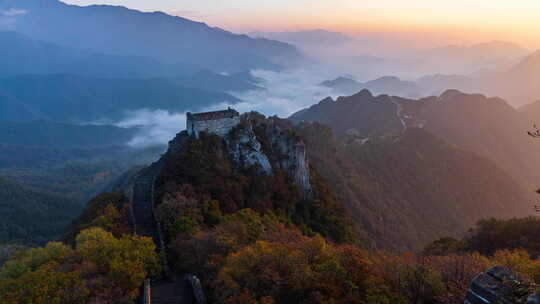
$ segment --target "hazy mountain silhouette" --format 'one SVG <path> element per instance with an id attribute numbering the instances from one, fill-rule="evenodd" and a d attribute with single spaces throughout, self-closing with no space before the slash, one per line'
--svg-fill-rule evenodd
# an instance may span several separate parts
<path id="1" fill-rule="evenodd" d="M 308 156 L 311 162 L 317 165 L 317 171 L 325 178 L 340 201 L 347 205 L 349 213 L 358 225 L 359 232 L 367 234 L 366 238 L 380 248 L 399 250 L 417 250 L 433 239 L 450 235 L 458 236 L 463 234 L 479 219 L 495 216 L 503 218 L 530 214 L 531 210 L 529 203 L 534 197 L 533 191 L 529 191 L 491 161 L 451 144 L 423 129 L 411 127 L 404 132 L 388 133 L 388 128 L 377 130 L 386 136 L 372 138 L 367 142 L 360 138 L 351 141 L 334 138 L 326 126 L 313 124 L 300 124 L 301 133 L 306 139 Z M 336 107 L 346 108 L 345 104 L 353 100 L 334 101 Z M 365 101 L 365 107 L 374 106 L 371 102 Z M 367 115 L 357 118 L 362 121 Z M 374 129 L 381 126 L 373 125 Z"/>
<path id="2" fill-rule="evenodd" d="M 453 46 L 432 50 L 421 55 L 417 54 L 405 61 L 409 65 L 421 70 L 428 66 L 425 70 L 452 70 L 452 68 L 434 67 L 429 61 L 451 65 L 463 65 L 469 68 L 473 65 L 478 65 L 477 73 L 461 74 L 430 73 L 413 81 L 403 81 L 396 77 L 383 77 L 364 83 L 348 78 L 342 77 L 329 81 L 325 81 L 321 85 L 334 88 L 335 93 L 347 95 L 353 94 L 363 89 L 368 89 L 376 94 L 385 94 L 406 97 L 418 98 L 441 94 L 448 89 L 457 89 L 464 92 L 485 94 L 491 96 L 499 96 L 506 100 L 510 105 L 517 107 L 536 101 L 540 98 L 540 88 L 537 83 L 537 79 L 540 79 L 540 50 L 533 53 L 528 56 L 523 56 L 524 50 L 512 43 L 495 42 L 475 45 L 469 47 Z M 423 63 L 415 63 L 416 58 Z M 500 61 L 505 61 L 504 65 Z"/>
<path id="3" fill-rule="evenodd" d="M 4 121 L 0 121 L 0 128 L 2 131 L 0 134 L 0 144 L 19 145 L 62 148 L 91 147 L 109 146 L 120 145 L 131 140 L 137 131 L 137 128 L 122 128 L 109 125 L 76 125 L 40 120 L 38 121 L 22 122 Z"/>
<path id="4" fill-rule="evenodd" d="M 519 106 L 518 110 L 522 117 L 525 123 L 529 124 L 529 127 L 532 129 L 534 125 L 540 125 L 540 100 L 528 104 L 520 107 Z"/>
<path id="5" fill-rule="evenodd" d="M 515 65 L 508 69 L 503 70 L 490 76 L 483 78 L 481 84 L 483 91 L 490 92 L 491 94 L 500 96 L 508 100 L 515 106 L 519 106 L 533 102 L 540 98 L 540 88 L 538 85 L 538 79 L 540 79 L 540 50 L 533 53 Z"/>
<path id="6" fill-rule="evenodd" d="M 291 118 L 294 122 L 307 121 L 317 121 L 331 126 L 339 138 L 351 138 L 361 139 L 378 137 L 401 132 L 406 127 L 420 127 L 442 138 L 449 143 L 490 160 L 519 180 L 521 184 L 527 184 L 532 188 L 540 178 L 536 168 L 540 166 L 540 147 L 535 140 L 526 135 L 526 131 L 532 127 L 518 111 L 499 98 L 488 98 L 479 94 L 465 94 L 455 90 L 449 90 L 438 97 L 431 97 L 417 100 L 393 97 L 386 95 L 374 96 L 367 90 L 349 97 L 341 97 L 336 100 L 326 99 L 308 109 L 294 114 Z"/>
<path id="7" fill-rule="evenodd" d="M 301 46 L 324 45 L 332 45 L 334 46 L 350 42 L 354 39 L 342 33 L 329 31 L 321 29 L 317 29 L 313 30 L 292 31 L 280 32 L 264 32 L 258 31 L 247 34 L 252 37 L 272 39 L 289 43 Z"/>
<path id="8" fill-rule="evenodd" d="M 254 68 L 277 69 L 293 60 L 297 60 L 301 57 L 293 46 L 280 42 L 263 39 L 253 39 L 244 35 L 238 35 L 183 18 L 171 16 L 161 12 L 146 13 L 118 6 L 96 5 L 83 7 L 65 4 L 56 0 L 5 0 L 0 3 L 0 11 L 16 10 L 22 12 L 3 23 L 5 28 L 20 32 L 36 39 L 82 50 L 87 52 L 148 57 L 169 63 L 184 64 L 188 63 L 193 65 L 216 70 L 240 71 Z"/>
<path id="9" fill-rule="evenodd" d="M 458 89 L 466 91 L 475 91 L 477 84 L 478 80 L 472 77 L 461 75 L 454 75 L 435 74 L 424 76 L 416 80 L 416 84 L 420 89 L 423 96 L 441 95 L 445 91 L 449 89 Z"/>
<path id="10" fill-rule="evenodd" d="M 0 233 L 0 243 L 5 243 L 16 242 L 28 244 L 38 244 L 43 243 L 62 234 L 74 216 L 81 212 L 82 206 L 67 198 L 56 195 L 38 191 L 11 181 L 0 179 L 0 199 L 2 203 L 0 206 L 0 214 L 5 216 Z"/>
<path id="11" fill-rule="evenodd" d="M 453 88 L 469 92 L 479 92 L 487 95 L 503 97 L 511 105 L 517 107 L 534 102 L 540 98 L 540 89 L 536 80 L 540 78 L 540 51 L 536 51 L 523 59 L 512 65 L 497 68 L 494 64 L 490 70 L 485 70 L 474 75 L 465 76 L 453 75 L 439 75 L 420 78 L 416 83 L 426 92 L 438 93 L 445 89 Z"/>
<path id="12" fill-rule="evenodd" d="M 339 94 L 350 95 L 365 89 L 371 90 L 374 94 L 386 94 L 407 97 L 417 97 L 421 94 L 420 87 L 419 89 L 414 81 L 404 81 L 397 77 L 391 76 L 385 76 L 364 83 L 345 77 L 339 77 L 333 80 L 323 82 L 319 85 L 332 88 L 334 92 Z"/>
<path id="13" fill-rule="evenodd" d="M 508 42 L 495 41 L 483 43 L 475 44 L 469 46 L 461 45 L 451 45 L 418 52 L 412 56 L 410 61 L 406 63 L 410 68 L 422 70 L 428 73 L 461 74 L 469 74 L 481 69 L 489 68 L 493 70 L 506 67 L 512 65 L 523 57 L 527 55 L 527 50 L 514 43 Z"/>
<path id="14" fill-rule="evenodd" d="M 487 42 L 475 44 L 469 46 L 461 45 L 450 45 L 436 48 L 422 52 L 420 55 L 435 59 L 438 57 L 443 57 L 449 59 L 451 58 L 461 60 L 468 62 L 474 61 L 488 63 L 495 63 L 501 61 L 507 61 L 512 58 L 514 59 L 527 55 L 527 50 L 516 44 L 511 42 L 497 41 L 490 41 L 492 42 Z"/>
<path id="15" fill-rule="evenodd" d="M 84 52 L 73 48 L 65 47 L 52 43 L 38 41 L 20 33 L 10 31 L 0 32 L 0 47 L 2 51 L 0 58 L 0 76 L 10 76 L 20 74 L 42 74 L 65 73 L 103 77 L 144 77 L 167 76 L 178 76 L 191 73 L 199 69 L 195 66 L 190 64 L 165 64 L 152 58 L 136 56 L 112 55 Z"/>
<path id="16" fill-rule="evenodd" d="M 233 104 L 240 101 L 234 97 L 225 93 L 205 91 L 200 89 L 185 87 L 178 84 L 172 79 L 133 79 L 111 78 L 95 78 L 72 75 L 34 75 L 30 76 L 19 76 L 8 78 L 0 78 L 0 120 L 24 120 L 47 119 L 63 122 L 84 122 L 107 119 L 122 119 L 127 111 L 145 108 L 152 110 L 167 110 L 173 112 L 180 112 L 199 109 L 223 102 Z"/>

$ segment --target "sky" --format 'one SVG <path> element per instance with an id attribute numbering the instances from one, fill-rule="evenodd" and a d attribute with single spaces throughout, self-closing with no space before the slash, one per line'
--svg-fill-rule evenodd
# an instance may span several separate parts
<path id="1" fill-rule="evenodd" d="M 423 32 L 434 33 L 465 41 L 492 40 L 512 40 L 531 46 L 540 46 L 540 23 L 537 18 L 540 14 L 540 0 L 358 0 L 139 0 L 65 0 L 65 2 L 78 5 L 101 4 L 121 5 L 145 11 L 162 11 L 192 19 L 237 32 L 248 32 L 256 30 L 271 31 L 295 30 L 321 28 L 344 32 L 351 35 L 369 32 Z"/>

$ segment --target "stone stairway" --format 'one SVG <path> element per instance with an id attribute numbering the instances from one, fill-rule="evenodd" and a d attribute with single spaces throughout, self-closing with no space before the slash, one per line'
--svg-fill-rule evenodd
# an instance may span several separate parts
<path id="1" fill-rule="evenodd" d="M 153 187 L 155 178 L 157 175 L 156 169 L 151 167 L 141 171 L 141 174 L 136 178 L 133 186 L 132 203 L 133 220 L 135 227 L 135 231 L 137 235 L 151 237 L 154 241 L 159 251 L 164 250 L 158 222 L 157 222 L 153 211 Z M 139 302 L 144 304 L 198 304 L 193 290 L 193 286 L 186 277 L 175 277 L 171 275 L 166 264 L 166 260 L 164 258 L 165 278 L 152 279 L 150 283 L 150 303 L 142 297 Z"/>
<path id="2" fill-rule="evenodd" d="M 160 246 L 161 240 L 158 229 L 158 226 L 154 216 L 152 207 L 153 201 L 153 188 L 154 176 L 146 172 L 137 178 L 134 184 L 133 191 L 133 206 L 132 204 L 135 226 L 135 230 L 138 235 L 150 237 L 153 239 L 159 250 L 161 250 Z"/>

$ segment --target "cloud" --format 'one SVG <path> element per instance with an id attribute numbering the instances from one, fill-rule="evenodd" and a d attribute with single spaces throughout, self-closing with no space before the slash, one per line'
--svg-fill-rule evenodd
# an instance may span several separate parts
<path id="1" fill-rule="evenodd" d="M 275 115 L 282 117 L 287 117 L 295 112 L 313 104 L 332 94 L 330 88 L 319 86 L 318 84 L 326 80 L 335 78 L 336 75 L 330 74 L 324 71 L 316 69 L 301 69 L 283 72 L 263 71 L 252 71 L 253 75 L 264 80 L 263 85 L 267 90 L 251 91 L 240 93 L 231 93 L 244 102 L 233 106 L 241 112 L 254 110 L 262 113 L 268 116 Z"/>
<path id="2" fill-rule="evenodd" d="M 264 80 L 262 84 L 266 89 L 241 93 L 230 93 L 243 101 L 233 105 L 226 103 L 216 104 L 199 111 L 211 111 L 224 109 L 230 106 L 242 113 L 252 111 L 257 111 L 268 116 L 276 115 L 280 117 L 285 118 L 297 111 L 316 103 L 328 96 L 332 96 L 330 88 L 318 86 L 324 80 L 332 79 L 336 76 L 317 70 L 304 69 L 284 72 L 260 71 L 252 71 L 253 75 Z M 128 144 L 135 147 L 142 147 L 165 144 L 173 138 L 175 134 L 185 129 L 185 113 L 174 113 L 164 110 L 155 110 L 141 109 L 141 110 L 126 112 L 126 118 L 116 123 L 116 125 L 125 128 L 140 127 L 140 131 Z"/>
<path id="3" fill-rule="evenodd" d="M 126 112 L 126 119 L 119 122 L 115 123 L 116 126 L 124 128 L 131 128 L 138 127 L 140 130 L 136 136 L 129 142 L 127 144 L 134 147 L 145 147 L 165 144 L 173 138 L 175 134 L 185 129 L 185 113 L 170 113 L 169 111 L 161 110 L 155 110 L 141 109 L 136 111 L 130 111 Z"/>
<path id="4" fill-rule="evenodd" d="M 29 11 L 22 9 L 18 9 L 12 8 L 10 9 L 5 11 L 1 11 L 1 14 L 4 16 L 13 17 L 27 14 L 28 12 Z"/>

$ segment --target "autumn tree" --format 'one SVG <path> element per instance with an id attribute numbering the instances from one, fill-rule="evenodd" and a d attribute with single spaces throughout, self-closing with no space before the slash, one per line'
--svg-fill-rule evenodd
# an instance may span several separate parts
<path id="1" fill-rule="evenodd" d="M 146 277 L 159 272 L 160 265 L 153 241 L 149 238 L 131 235 L 127 235 L 117 238 L 111 233 L 97 227 L 84 230 L 77 235 L 74 249 L 61 243 L 53 242 L 42 248 L 30 249 L 19 254 L 13 259 L 7 262 L 0 271 L 0 304 L 31 303 L 35 304 L 108 303 L 130 303 L 138 296 L 138 289 Z"/>

